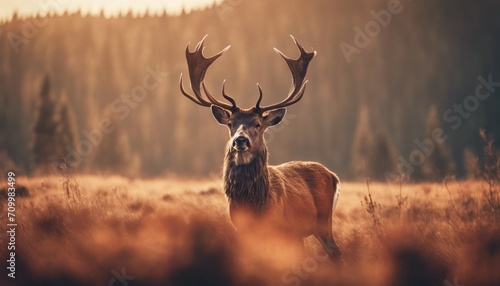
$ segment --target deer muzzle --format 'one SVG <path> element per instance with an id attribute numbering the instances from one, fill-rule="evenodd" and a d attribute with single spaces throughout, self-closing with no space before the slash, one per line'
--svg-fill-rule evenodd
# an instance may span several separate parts
<path id="1" fill-rule="evenodd" d="M 240 136 L 235 137 L 233 141 L 233 148 L 238 151 L 243 151 L 249 148 L 250 146 L 250 142 L 248 138 L 244 136 L 240 135 Z"/>

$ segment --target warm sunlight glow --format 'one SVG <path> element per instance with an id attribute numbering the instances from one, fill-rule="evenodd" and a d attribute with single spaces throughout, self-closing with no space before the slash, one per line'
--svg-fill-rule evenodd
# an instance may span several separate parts
<path id="1" fill-rule="evenodd" d="M 61 13 L 65 11 L 69 11 L 73 12 L 81 9 L 85 13 L 98 14 L 102 9 L 106 17 L 115 16 L 122 12 L 126 12 L 131 9 L 134 14 L 142 14 L 147 11 L 151 14 L 156 14 L 161 13 L 165 10 L 170 13 L 179 13 L 184 8 L 187 12 L 192 9 L 201 8 L 216 3 L 220 3 L 221 0 L 127 0 L 111 0 L 107 1 L 97 0 L 26 0 L 22 1 L 8 0 L 0 2 L 0 19 L 10 19 L 15 11 L 21 16 L 27 16 L 35 14 L 57 13 Z"/>

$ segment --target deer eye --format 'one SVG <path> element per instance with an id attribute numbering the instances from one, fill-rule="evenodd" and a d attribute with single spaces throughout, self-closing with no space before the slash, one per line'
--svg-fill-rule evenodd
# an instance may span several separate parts
<path id="1" fill-rule="evenodd" d="M 255 126 L 255 128 L 259 129 L 261 126 L 261 124 L 260 123 L 256 123 Z"/>
<path id="2" fill-rule="evenodd" d="M 229 122 L 227 125 L 230 129 L 232 127 L 232 123 Z"/>

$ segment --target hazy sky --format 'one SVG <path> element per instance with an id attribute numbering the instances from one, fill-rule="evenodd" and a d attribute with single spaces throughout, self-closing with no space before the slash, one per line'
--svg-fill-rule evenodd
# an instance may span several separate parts
<path id="1" fill-rule="evenodd" d="M 162 12 L 165 8 L 170 12 L 180 12 L 183 6 L 187 10 L 208 5 L 214 2 L 220 3 L 223 0 L 0 0 L 0 19 L 10 19 L 15 10 L 20 15 L 29 15 L 41 13 L 43 14 L 47 11 L 54 11 L 61 12 L 66 10 L 73 11 L 80 9 L 86 12 L 97 13 L 103 8 L 106 16 L 115 15 L 122 11 L 127 11 L 131 9 L 135 12 L 143 12 L 147 10 L 151 11 L 155 13 Z"/>

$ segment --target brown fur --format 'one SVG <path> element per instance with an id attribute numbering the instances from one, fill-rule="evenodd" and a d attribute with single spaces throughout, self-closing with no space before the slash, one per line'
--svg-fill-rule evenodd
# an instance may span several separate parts
<path id="1" fill-rule="evenodd" d="M 265 223 L 284 232 L 299 238 L 315 235 L 332 259 L 336 261 L 340 260 L 340 251 L 332 236 L 332 217 L 334 198 L 340 191 L 340 182 L 337 176 L 319 163 L 313 162 L 290 162 L 276 166 L 268 166 L 268 153 L 265 147 L 257 151 L 251 163 L 243 165 L 235 165 L 234 160 L 235 152 L 230 141 L 226 149 L 224 168 L 224 188 L 230 204 L 230 211 L 231 219 L 238 229 L 245 228 L 246 221 L 242 221 L 238 214 L 250 213 L 259 218 L 259 223 Z"/>

